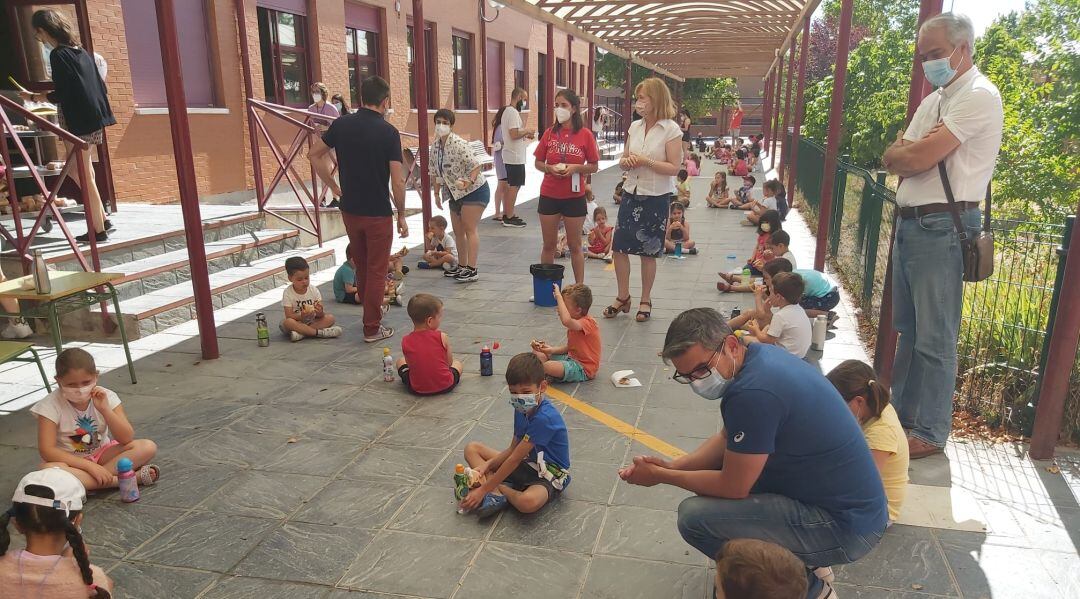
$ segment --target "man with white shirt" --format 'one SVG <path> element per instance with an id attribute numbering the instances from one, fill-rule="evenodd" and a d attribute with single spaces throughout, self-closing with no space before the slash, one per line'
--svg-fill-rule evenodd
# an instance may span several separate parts
<path id="1" fill-rule="evenodd" d="M 513 90 L 510 103 L 504 110 L 500 123 L 503 139 L 501 153 L 506 172 L 506 178 L 500 181 L 499 186 L 503 188 L 504 208 L 502 222 L 503 226 L 519 228 L 526 226 L 525 222 L 514 213 L 517 195 L 525 180 L 525 167 L 528 143 L 537 136 L 535 129 L 525 129 L 520 112 L 524 109 L 527 96 L 527 91 L 519 87 Z"/>
<path id="2" fill-rule="evenodd" d="M 908 434 L 910 458 L 917 459 L 942 451 L 951 429 L 952 404 L 957 370 L 957 341 L 962 309 L 963 265 L 959 236 L 951 216 L 938 163 L 943 161 L 962 221 L 970 237 L 980 229 L 980 204 L 987 190 L 1001 144 L 1003 115 L 999 90 L 972 63 L 974 35 L 970 18 L 945 12 L 926 21 L 919 31 L 917 50 L 927 81 L 939 89 L 922 100 L 907 130 L 884 152 L 883 163 L 888 170 L 903 177 L 896 198 L 900 213 L 893 252 L 893 323 L 900 336 L 893 371 L 892 401 Z"/>

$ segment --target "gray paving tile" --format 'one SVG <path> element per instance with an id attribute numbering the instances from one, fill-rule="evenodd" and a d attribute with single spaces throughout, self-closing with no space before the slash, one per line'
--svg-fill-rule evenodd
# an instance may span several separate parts
<path id="1" fill-rule="evenodd" d="M 1065 599 L 1076 595 L 1064 595 L 1062 586 L 1050 575 L 1040 558 L 1047 550 L 1024 548 L 986 543 L 986 534 L 958 531 L 936 530 L 935 534 L 940 542 L 946 559 L 964 597 L 1014 597 L 1027 596 Z"/>
<path id="2" fill-rule="evenodd" d="M 572 476 L 571 485 L 562 493 L 562 498 L 580 501 L 586 501 L 606 504 L 616 483 L 619 479 L 617 473 L 618 466 L 614 464 L 605 464 L 576 460 L 572 462 Z"/>
<path id="3" fill-rule="evenodd" d="M 927 599 L 941 597 L 940 595 L 933 595 L 912 591 L 902 591 L 837 583 L 834 586 L 834 590 L 845 599 Z M 988 598 L 978 598 L 981 599 L 990 599 Z"/>
<path id="4" fill-rule="evenodd" d="M 600 402 L 591 402 L 589 405 L 632 426 L 636 425 L 641 408 L 637 405 L 612 404 Z M 599 421 L 569 406 L 560 406 L 566 426 L 570 429 L 608 429 L 607 424 Z"/>
<path id="5" fill-rule="evenodd" d="M 479 419 L 494 405 L 496 409 L 502 405 L 494 395 L 475 395 L 455 392 L 444 395 L 420 398 L 409 412 L 408 416 L 419 416 L 458 419 L 462 418 Z"/>
<path id="6" fill-rule="evenodd" d="M 342 472 L 342 476 L 348 478 L 386 482 L 397 482 L 415 484 L 422 482 L 447 455 L 447 450 L 415 447 L 408 447 L 374 444 L 366 450 Z M 448 474 L 444 481 L 447 485 L 452 480 Z M 459 454 L 457 459 L 464 459 Z"/>
<path id="7" fill-rule="evenodd" d="M 303 473 L 319 476 L 329 476 L 334 474 L 353 460 L 361 451 L 366 443 L 356 440 L 327 441 L 300 437 L 294 442 L 288 442 L 265 460 L 258 463 L 257 468 L 280 472 Z"/>
<path id="8" fill-rule="evenodd" d="M 276 580 L 236 577 L 229 577 L 222 580 L 203 595 L 201 599 L 322 599 L 327 591 L 327 587 L 301 584 L 297 583 L 285 583 Z"/>
<path id="9" fill-rule="evenodd" d="M 699 599 L 705 596 L 708 576 L 705 567 L 648 561 L 601 555 L 596 555 L 592 560 L 587 579 L 580 597 L 584 599 L 624 599 L 630 597 L 669 597 L 675 599 Z"/>
<path id="10" fill-rule="evenodd" d="M 570 432 L 571 470 L 578 456 L 589 461 L 616 464 L 622 464 L 630 440 L 622 434 L 609 430 L 579 430 Z"/>
<path id="11" fill-rule="evenodd" d="M 332 440 L 352 439 L 364 444 L 373 442 L 387 430 L 401 416 L 388 414 L 366 412 L 344 411 L 338 410 L 324 413 L 314 420 L 304 432 L 304 436 L 315 439 Z"/>
<path id="12" fill-rule="evenodd" d="M 667 511 L 677 511 L 679 505 L 683 499 L 695 495 L 690 492 L 675 486 L 661 484 L 651 487 L 646 487 L 630 484 L 620 479 L 616 485 L 615 495 L 612 501 L 612 505 L 627 505 Z"/>
<path id="13" fill-rule="evenodd" d="M 185 465 L 181 467 L 167 469 L 163 467 L 161 477 L 154 485 L 140 488 L 141 497 L 140 503 L 158 506 L 167 506 L 181 508 L 190 508 L 201 502 L 220 488 L 232 477 L 236 475 L 238 471 L 232 468 L 221 466 L 204 467 L 193 465 Z"/>
<path id="14" fill-rule="evenodd" d="M 357 591 L 340 589 L 336 589 L 329 592 L 323 599 L 414 599 L 403 595 L 380 593 L 370 593 L 363 591 Z"/>
<path id="15" fill-rule="evenodd" d="M 448 483 L 442 487 L 432 486 L 422 486 L 410 497 L 401 510 L 388 525 L 388 529 L 435 535 L 473 539 L 483 539 L 494 525 L 494 519 L 481 520 L 470 514 L 457 514 L 458 501 L 454 497 L 452 484 Z"/>
<path id="16" fill-rule="evenodd" d="M 403 415 L 418 401 L 401 389 L 392 390 L 384 387 L 374 387 L 375 384 L 386 385 L 380 380 L 376 383 L 370 383 L 365 387 L 358 389 L 354 386 L 320 385 L 320 389 L 325 388 L 330 392 L 340 392 L 345 401 L 337 405 L 340 410 L 398 415 Z"/>
<path id="17" fill-rule="evenodd" d="M 912 585 L 921 585 L 921 590 L 928 593 L 954 596 L 958 593 L 952 582 L 944 558 L 930 529 L 901 525 L 893 525 L 886 532 L 879 544 L 866 556 L 853 564 L 834 567 L 837 581 L 881 588 L 905 591 L 913 589 Z"/>
<path id="18" fill-rule="evenodd" d="M 131 555 L 131 560 L 146 561 L 167 565 L 222 572 L 230 570 L 276 524 L 272 521 L 207 512 L 192 512 L 180 519 L 169 529 Z"/>
<path id="19" fill-rule="evenodd" d="M 576 596 L 585 575 L 587 562 L 579 556 L 532 547 L 487 543 L 466 576 L 457 596 L 473 599 L 501 599 L 518 595 L 523 593 L 532 599 L 560 599 Z"/>
<path id="20" fill-rule="evenodd" d="M 235 568 L 235 574 L 293 581 L 333 585 L 343 574 L 356 557 L 374 536 L 373 532 L 351 528 L 300 523 L 287 523 L 271 533 Z"/>
<path id="21" fill-rule="evenodd" d="M 348 409 L 361 410 L 360 404 L 356 403 L 361 392 L 356 385 L 348 385 L 329 383 L 315 383 L 303 382 L 291 387 L 282 388 L 274 392 L 264 401 L 272 405 L 297 405 L 307 407 L 313 410 L 331 410 L 348 403 Z M 366 411 L 383 411 L 371 409 Z"/>
<path id="22" fill-rule="evenodd" d="M 454 447 L 468 432 L 477 423 L 473 420 L 438 418 L 406 415 L 393 424 L 379 441 L 389 445 L 413 446 L 448 449 Z"/>
<path id="23" fill-rule="evenodd" d="M 190 463 L 209 466 L 228 466 L 236 468 L 247 468 L 264 461 L 285 445 L 287 438 L 279 435 L 265 435 L 235 432 L 230 430 L 221 430 L 209 434 L 195 437 L 181 444 L 159 460 L 177 467 Z"/>
<path id="24" fill-rule="evenodd" d="M 106 503 L 104 499 L 84 516 L 83 533 L 86 542 L 94 547 L 93 556 L 121 558 L 157 534 L 167 526 L 181 518 L 185 514 L 183 510 L 171 508 L 137 504 L 122 504 L 114 493 Z"/>
<path id="25" fill-rule="evenodd" d="M 113 599 L 144 599 L 152 597 L 194 597 L 211 585 L 219 577 L 216 573 L 189 569 L 171 568 L 152 564 L 121 562 L 108 572 L 114 583 L 114 591 L 112 595 Z M 95 559 L 94 563 L 100 566 L 99 561 Z"/>
<path id="26" fill-rule="evenodd" d="M 492 540 L 581 553 L 591 553 L 601 527 L 606 508 L 603 504 L 574 501 L 559 497 L 534 514 L 521 514 L 511 509 L 507 510 L 500 519 L 491 538 Z"/>
<path id="27" fill-rule="evenodd" d="M 232 400 L 222 400 L 214 398 L 205 400 L 177 402 L 173 400 L 174 409 L 165 413 L 161 417 L 161 421 L 173 427 L 204 429 L 210 430 L 220 428 L 258 409 L 258 406 L 246 401 Z"/>
<path id="28" fill-rule="evenodd" d="M 330 484 L 307 503 L 292 519 L 293 521 L 361 528 L 377 528 L 385 524 L 404 502 L 414 487 L 407 485 L 340 480 Z"/>
<path id="29" fill-rule="evenodd" d="M 353 589 L 437 598 L 449 597 L 456 587 L 479 545 L 479 541 L 473 541 L 399 532 L 385 531 L 379 534 L 351 566 L 340 582 L 339 586 Z M 402 575 L 407 572 L 423 572 L 423 575 Z"/>
<path id="30" fill-rule="evenodd" d="M 643 430 L 661 439 L 678 436 L 686 437 L 707 438 L 718 433 L 720 420 L 719 406 L 714 406 L 714 410 L 686 410 L 650 407 L 646 406 L 642 413 L 638 428 Z"/>
<path id="31" fill-rule="evenodd" d="M 673 562 L 691 565 L 704 565 L 705 559 L 699 552 L 686 544 L 679 534 L 677 528 L 677 513 L 670 511 L 664 511 L 628 506 L 613 506 L 608 509 L 608 514 L 600 538 L 596 553 L 643 559 Z"/>
<path id="32" fill-rule="evenodd" d="M 199 508 L 219 513 L 271 519 L 284 519 L 330 481 L 326 478 L 296 474 L 256 471 L 244 471 L 238 473 L 216 493 L 207 499 Z"/>

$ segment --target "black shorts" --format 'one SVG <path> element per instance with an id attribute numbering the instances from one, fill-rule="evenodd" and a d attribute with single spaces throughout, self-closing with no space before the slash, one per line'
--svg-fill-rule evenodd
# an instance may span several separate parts
<path id="1" fill-rule="evenodd" d="M 410 368 L 408 364 L 403 364 L 398 370 L 399 376 L 410 393 L 420 396 L 430 396 L 444 394 L 450 392 L 459 384 L 461 374 L 457 369 L 450 367 L 453 377 L 453 383 L 446 388 L 440 391 L 425 393 L 419 393 L 412 388 L 409 376 Z"/>
<path id="2" fill-rule="evenodd" d="M 538 213 L 541 215 L 560 215 L 569 218 L 587 217 L 587 201 L 584 195 L 580 198 L 566 199 L 557 199 L 540 195 L 538 205 Z"/>
<path id="3" fill-rule="evenodd" d="M 525 164 L 504 164 L 506 175 L 505 179 L 510 187 L 520 187 L 524 185 L 525 179 Z"/>
<path id="4" fill-rule="evenodd" d="M 543 486 L 548 491 L 548 500 L 550 501 L 558 497 L 560 493 L 547 479 L 540 478 L 536 470 L 523 461 L 502 483 L 518 491 L 523 491 L 532 486 Z"/>
<path id="5" fill-rule="evenodd" d="M 356 301 L 356 294 L 347 292 L 343 300 L 338 303 L 350 304 L 355 305 L 361 305 L 361 302 Z"/>

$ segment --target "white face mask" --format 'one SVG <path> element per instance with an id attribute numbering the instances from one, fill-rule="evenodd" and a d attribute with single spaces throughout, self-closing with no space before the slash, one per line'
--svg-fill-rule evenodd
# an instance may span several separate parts
<path id="1" fill-rule="evenodd" d="M 450 125 L 441 123 L 435 125 L 434 130 L 437 137 L 442 138 L 448 136 L 451 131 Z"/>
<path id="2" fill-rule="evenodd" d="M 641 116 L 646 116 L 648 112 L 649 106 L 647 102 L 640 100 L 636 102 L 635 107 L 636 112 Z"/>
<path id="3" fill-rule="evenodd" d="M 41 41 L 43 42 L 40 42 L 44 48 L 45 52 L 47 53 L 51 52 L 54 48 L 55 47 L 51 44 L 47 42 Z"/>
<path id="4" fill-rule="evenodd" d="M 91 392 L 96 386 L 97 383 L 81 387 L 61 387 L 61 394 L 64 399 L 72 403 L 81 403 L 90 399 Z"/>
<path id="5" fill-rule="evenodd" d="M 312 95 L 314 102 L 318 103 L 319 102 L 323 101 L 323 95 L 320 93 L 316 93 Z"/>
<path id="6" fill-rule="evenodd" d="M 562 107 L 556 107 L 554 110 L 555 117 L 559 123 L 564 123 L 570 120 L 572 114 L 570 110 L 566 108 Z"/>
<path id="7" fill-rule="evenodd" d="M 334 105 L 335 107 L 339 112 L 343 110 L 343 105 L 339 102 L 334 102 Z"/>
<path id="8" fill-rule="evenodd" d="M 539 402 L 539 396 L 536 394 L 524 393 L 526 394 L 518 394 L 510 393 L 509 404 L 517 411 L 521 413 L 525 413 L 537 406 Z"/>
<path id="9" fill-rule="evenodd" d="M 722 398 L 731 380 L 722 376 L 715 367 L 712 366 L 710 375 L 703 379 L 692 381 L 690 384 L 693 391 L 701 397 L 710 400 L 718 400 Z"/>

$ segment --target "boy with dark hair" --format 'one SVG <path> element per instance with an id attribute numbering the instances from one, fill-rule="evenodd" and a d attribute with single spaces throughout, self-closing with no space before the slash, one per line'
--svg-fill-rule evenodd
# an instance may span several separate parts
<path id="1" fill-rule="evenodd" d="M 454 277 L 459 271 L 457 247 L 454 238 L 446 231 L 448 224 L 446 218 L 440 215 L 433 215 L 429 221 L 429 227 L 425 237 L 426 241 L 426 249 L 417 267 L 424 269 L 431 269 L 442 268 L 445 272 L 447 277 Z"/>
<path id="2" fill-rule="evenodd" d="M 325 311 L 320 292 L 317 287 L 310 285 L 310 268 L 304 257 L 294 256 L 285 261 L 285 270 L 291 284 L 284 289 L 282 303 L 285 318 L 280 325 L 282 332 L 288 335 L 293 343 L 308 337 L 335 338 L 341 336 L 342 328 L 334 325 L 335 320 L 333 316 Z"/>
<path id="3" fill-rule="evenodd" d="M 484 482 L 461 501 L 460 506 L 465 511 L 475 510 L 480 518 L 488 517 L 511 505 L 521 513 L 534 513 L 559 495 L 570 482 L 570 455 L 568 434 L 564 420 L 558 410 L 543 393 L 547 387 L 544 365 L 533 353 L 520 353 L 507 363 L 506 378 L 510 394 L 509 402 L 515 410 L 513 438 L 511 444 L 501 452 L 475 441 L 466 445 L 464 454 L 469 466 L 479 471 Z"/>
<path id="4" fill-rule="evenodd" d="M 534 355 L 542 361 L 544 372 L 557 382 L 571 383 L 591 380 L 595 377 L 600 362 L 602 347 L 598 324 L 588 313 L 592 303 L 592 292 L 585 284 L 573 284 L 561 290 L 556 283 L 553 287 L 560 321 L 567 330 L 567 342 L 565 346 L 552 347 L 544 341 L 534 340 L 531 345 Z"/>
<path id="5" fill-rule="evenodd" d="M 779 273 L 771 278 L 772 292 L 765 301 L 765 308 L 779 308 L 772 315 L 767 329 L 763 330 L 756 319 L 748 321 L 747 327 L 751 334 L 746 341 L 766 343 L 780 346 L 799 358 L 804 358 L 810 346 L 812 335 L 811 323 L 805 312 L 799 305 L 804 289 L 804 282 L 799 275 L 791 273 Z"/>
<path id="6" fill-rule="evenodd" d="M 408 301 L 407 310 L 415 330 L 402 338 L 401 347 L 403 356 L 396 363 L 399 376 L 406 387 L 413 394 L 422 396 L 443 394 L 452 391 L 460 381 L 462 363 L 454 359 L 448 335 L 439 330 L 443 314 L 443 304 L 436 296 L 419 292 Z"/>
<path id="7" fill-rule="evenodd" d="M 766 244 L 766 251 L 764 257 L 767 262 L 777 258 L 782 258 L 788 260 L 793 268 L 797 267 L 794 255 L 790 250 L 790 235 L 784 231 L 776 231 L 771 234 L 769 240 Z"/>
<path id="8" fill-rule="evenodd" d="M 734 539 L 727 542 L 715 558 L 716 562 L 715 599 L 763 598 L 774 599 L 804 599 L 807 594 L 807 580 L 804 564 L 790 550 L 772 543 L 755 539 Z"/>

